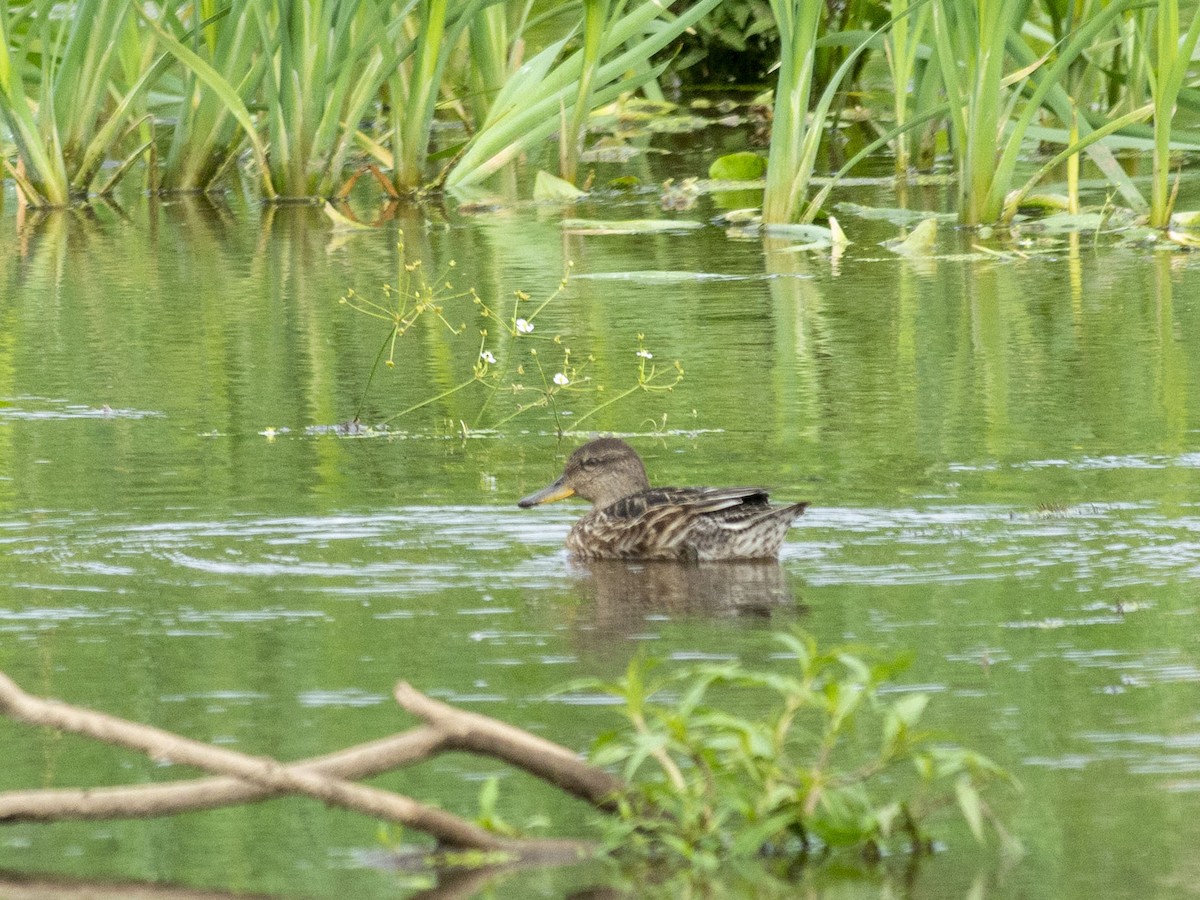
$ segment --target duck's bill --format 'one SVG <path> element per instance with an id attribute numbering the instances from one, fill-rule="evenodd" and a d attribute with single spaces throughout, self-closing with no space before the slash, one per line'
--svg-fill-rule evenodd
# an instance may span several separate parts
<path id="1" fill-rule="evenodd" d="M 574 495 L 574 489 L 564 484 L 562 479 L 544 488 L 519 500 L 517 505 L 522 508 L 529 508 L 536 505 L 565 499 Z"/>

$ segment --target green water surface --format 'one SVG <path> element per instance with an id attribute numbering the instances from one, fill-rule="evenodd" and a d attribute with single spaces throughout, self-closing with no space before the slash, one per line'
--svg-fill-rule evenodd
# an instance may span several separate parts
<path id="1" fill-rule="evenodd" d="M 412 725 L 389 697 L 396 680 L 581 749 L 617 720 L 612 707 L 555 689 L 580 676 L 616 676 L 639 649 L 673 660 L 736 658 L 752 666 L 778 663 L 770 629 L 800 623 L 825 643 L 851 641 L 917 655 L 902 684 L 932 693 L 931 723 L 1011 769 L 1024 789 L 993 798 L 1027 855 L 1007 864 L 948 818 L 940 852 L 906 885 L 882 876 L 815 886 L 817 896 L 1132 898 L 1194 896 L 1200 889 L 1200 667 L 1197 623 L 1200 541 L 1200 256 L 1129 247 L 1089 234 L 1025 244 L 1025 256 L 974 253 L 981 238 L 942 227 L 936 259 L 903 259 L 880 245 L 900 228 L 847 210 L 841 224 L 854 242 L 842 255 L 789 249 L 799 241 L 726 234 L 708 197 L 690 211 L 663 213 L 656 192 L 593 199 L 566 215 L 609 219 L 675 216 L 703 223 L 701 229 L 649 235 L 569 234 L 559 208 L 412 209 L 371 232 L 335 233 L 313 208 L 262 210 L 247 201 L 146 203 L 16 224 L 9 205 L 0 259 L 0 667 L 26 688 L 240 750 L 291 759 L 324 753 Z M 561 546 L 578 504 L 517 510 L 516 499 L 554 478 L 580 433 L 558 438 L 550 409 L 533 409 L 492 430 L 513 399 L 466 389 L 391 422 L 387 436 L 342 436 L 327 429 L 353 417 L 387 327 L 337 302 L 350 289 L 378 300 L 401 276 L 396 244 L 401 226 L 412 258 L 486 300 L 507 311 L 521 289 L 535 308 L 574 261 L 569 287 L 536 318 L 537 345 L 507 337 L 468 300 L 445 300 L 448 329 L 429 315 L 397 343 L 394 369 L 381 366 L 361 416 L 373 423 L 469 379 L 486 327 L 499 365 L 525 365 L 508 383 L 538 378 L 526 346 L 537 346 L 547 378 L 560 368 L 564 345 L 605 396 L 565 391 L 557 399 L 561 426 L 636 381 L 639 333 L 656 366 L 680 361 L 686 376 L 672 393 L 636 394 L 593 415 L 579 428 L 627 434 L 658 484 L 758 484 L 813 505 L 784 545 L 778 570 L 700 580 L 579 567 Z M 301 799 L 143 822 L 2 826 L 0 868 L 312 897 L 402 897 L 401 876 L 375 865 L 384 842 L 375 823 Z M 0 789 L 149 782 L 191 774 L 83 740 L 0 721 Z M 585 809 L 489 761 L 451 755 L 376 782 L 470 815 L 482 780 L 498 773 L 506 818 L 548 817 L 554 833 L 587 834 Z M 604 875 L 587 868 L 522 874 L 493 886 L 495 896 L 564 897 Z M 898 203 L 888 188 L 862 188 L 841 198 L 883 207 Z"/>

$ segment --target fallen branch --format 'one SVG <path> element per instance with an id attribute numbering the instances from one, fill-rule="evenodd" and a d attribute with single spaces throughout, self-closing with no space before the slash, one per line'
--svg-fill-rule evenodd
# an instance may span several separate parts
<path id="1" fill-rule="evenodd" d="M 58 701 L 31 696 L 0 672 L 0 712 L 25 723 L 75 733 L 144 753 L 152 758 L 191 766 L 227 777 L 171 784 L 90 790 L 19 791 L 0 794 L 0 821 L 38 820 L 45 821 L 74 818 L 125 817 L 153 815 L 253 801 L 283 794 L 300 794 L 384 820 L 398 822 L 431 835 L 444 846 L 524 854 L 577 855 L 591 846 L 573 841 L 528 841 L 500 837 L 466 820 L 403 795 L 348 781 L 422 760 L 449 749 L 462 749 L 506 760 L 601 806 L 621 787 L 621 781 L 579 760 L 568 749 L 486 717 L 456 710 L 420 694 L 404 682 L 397 686 L 397 697 L 431 723 L 393 737 L 286 766 L 270 758 L 252 756 L 181 737 L 169 732 Z"/>
<path id="2" fill-rule="evenodd" d="M 300 794 L 384 820 L 401 823 L 433 835 L 442 843 L 457 847 L 490 850 L 504 850 L 506 841 L 470 822 L 407 797 L 301 769 L 287 768 L 271 758 L 256 757 L 174 735 L 170 732 L 56 701 L 38 698 L 24 692 L 9 678 L 0 672 L 0 710 L 18 721 L 91 737 L 104 742 L 142 752 L 153 759 L 188 765 L 210 772 L 230 775 L 278 792 Z"/>
<path id="3" fill-rule="evenodd" d="M 43 789 L 0 793 L 0 823 L 154 817 L 262 801 L 287 793 L 233 777 L 211 777 L 122 787 L 81 789 Z M 288 767 L 351 780 L 360 780 L 429 758 L 444 749 L 445 737 L 434 728 L 421 727 L 396 735 L 321 756 L 294 762 Z"/>
<path id="4" fill-rule="evenodd" d="M 422 694 L 406 682 L 400 681 L 393 692 L 401 708 L 423 720 L 445 737 L 447 747 L 500 759 L 521 768 L 602 809 L 615 809 L 615 798 L 627 788 L 622 780 L 599 768 L 586 763 L 567 748 L 508 724 L 479 714 L 460 710 Z"/>

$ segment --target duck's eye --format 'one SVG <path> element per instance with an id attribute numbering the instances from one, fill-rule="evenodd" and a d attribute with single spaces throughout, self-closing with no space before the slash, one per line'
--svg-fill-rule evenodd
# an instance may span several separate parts
<path id="1" fill-rule="evenodd" d="M 594 468 L 597 464 L 597 460 L 593 458 L 583 458 L 580 463 L 582 468 L 586 469 L 590 469 Z"/>

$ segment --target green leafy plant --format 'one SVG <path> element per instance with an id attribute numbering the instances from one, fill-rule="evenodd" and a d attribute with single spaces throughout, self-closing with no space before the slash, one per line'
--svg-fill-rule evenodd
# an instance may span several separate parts
<path id="1" fill-rule="evenodd" d="M 955 805 L 974 836 L 983 841 L 988 825 L 1007 842 L 1011 840 L 980 791 L 987 782 L 1008 776 L 984 755 L 938 740 L 920 724 L 929 699 L 923 692 L 884 693 L 881 686 L 905 667 L 905 660 L 872 661 L 848 646 L 821 651 L 811 637 L 797 632 L 776 635 L 795 660 L 783 671 L 755 671 L 736 663 L 692 667 L 658 678 L 651 666 L 635 658 L 620 681 L 597 686 L 622 701 L 628 728 L 599 741 L 591 757 L 596 764 L 618 767 L 634 791 L 620 801 L 620 816 L 606 825 L 610 844 L 620 851 L 712 872 L 728 862 L 767 855 L 777 859 L 806 859 L 816 852 L 850 848 L 873 855 L 900 841 L 919 854 L 931 847 L 927 822 L 941 808 Z"/>
<path id="2" fill-rule="evenodd" d="M 515 290 L 506 309 L 481 297 L 474 288 L 459 291 L 448 278 L 456 265 L 452 259 L 443 270 L 428 275 L 421 259 L 408 259 L 402 239 L 398 247 L 399 271 L 396 285 L 383 285 L 381 298 L 374 299 L 350 289 L 339 302 L 387 324 L 387 331 L 374 362 L 356 414 L 356 422 L 382 363 L 385 369 L 404 368 L 411 361 L 402 339 L 425 326 L 460 348 L 469 342 L 470 352 L 459 352 L 458 359 L 467 358 L 459 373 L 443 372 L 440 380 L 455 383 L 391 415 L 379 424 L 386 425 L 434 404 L 446 404 L 455 397 L 473 391 L 476 399 L 471 406 L 454 406 L 454 416 L 463 431 L 500 427 L 533 410 L 547 410 L 558 433 L 566 431 L 568 412 L 573 427 L 634 394 L 670 392 L 684 378 L 680 362 L 664 366 L 656 364 L 640 333 L 632 353 L 633 383 L 612 391 L 589 374 L 594 357 L 578 358 L 561 334 L 539 332 L 539 319 L 547 308 L 567 290 L 569 280 L 566 274 L 553 292 L 539 302 L 523 291 Z M 471 315 L 480 326 L 473 330 L 463 321 Z"/>

